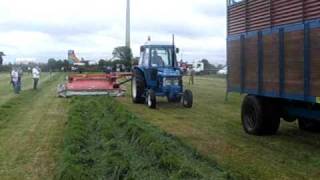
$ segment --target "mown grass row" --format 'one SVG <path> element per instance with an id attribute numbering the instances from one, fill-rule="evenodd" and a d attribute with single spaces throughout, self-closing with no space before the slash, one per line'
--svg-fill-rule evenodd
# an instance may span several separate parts
<path id="1" fill-rule="evenodd" d="M 147 124 L 126 110 L 113 99 L 106 97 L 78 97 L 72 99 L 67 126 L 65 133 L 64 145 L 62 154 L 56 179 L 68 180 L 73 179 L 226 179 L 231 178 L 229 174 L 225 172 L 214 163 L 202 157 L 194 150 L 186 146 L 176 138 L 171 136 L 156 128 Z M 145 113 L 153 113 L 151 111 Z"/>

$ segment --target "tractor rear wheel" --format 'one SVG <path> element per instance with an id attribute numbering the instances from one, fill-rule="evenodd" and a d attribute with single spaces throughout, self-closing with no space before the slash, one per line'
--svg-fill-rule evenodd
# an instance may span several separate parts
<path id="1" fill-rule="evenodd" d="M 148 89 L 146 102 L 148 107 L 152 109 L 155 109 L 156 107 L 156 97 L 155 93 L 151 88 L 149 91 Z"/>
<path id="2" fill-rule="evenodd" d="M 275 134 L 278 130 L 280 123 L 280 117 L 277 112 L 277 109 L 272 106 L 272 103 L 269 102 L 268 99 L 261 98 L 254 96 L 249 95 L 245 97 L 245 98 L 242 105 L 242 124 L 244 129 L 246 133 L 254 135 L 271 135 Z"/>
<path id="3" fill-rule="evenodd" d="M 187 108 L 191 108 L 193 105 L 193 95 L 191 90 L 185 90 L 183 96 L 183 101 L 182 99 L 183 106 Z"/>
<path id="4" fill-rule="evenodd" d="M 133 73 L 132 81 L 131 86 L 131 94 L 133 103 L 143 103 L 145 102 L 145 98 L 143 96 L 145 88 L 145 83 L 144 78 L 142 74 L 139 70 L 134 70 Z"/>

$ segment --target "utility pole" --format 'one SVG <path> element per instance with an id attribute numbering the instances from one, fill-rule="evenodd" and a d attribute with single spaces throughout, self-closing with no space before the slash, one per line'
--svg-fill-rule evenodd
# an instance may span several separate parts
<path id="1" fill-rule="evenodd" d="M 130 48 L 130 0 L 127 0 L 126 16 L 126 47 Z"/>

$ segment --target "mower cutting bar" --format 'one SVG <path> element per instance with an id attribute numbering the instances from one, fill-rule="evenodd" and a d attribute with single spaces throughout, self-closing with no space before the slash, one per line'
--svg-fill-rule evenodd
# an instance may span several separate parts
<path id="1" fill-rule="evenodd" d="M 80 96 L 101 95 L 116 96 L 120 96 L 124 95 L 125 90 L 120 88 L 121 83 L 117 83 L 117 80 L 123 77 L 127 76 L 131 76 L 131 73 L 113 73 L 111 74 L 80 74 L 70 75 L 68 78 L 68 82 L 62 85 L 59 85 L 58 90 L 58 95 L 63 97 L 76 96 Z"/>

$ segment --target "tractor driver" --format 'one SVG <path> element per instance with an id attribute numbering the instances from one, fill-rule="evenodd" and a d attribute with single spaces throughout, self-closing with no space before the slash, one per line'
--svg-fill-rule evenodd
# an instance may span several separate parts
<path id="1" fill-rule="evenodd" d="M 161 56 L 159 56 L 157 50 L 154 50 L 152 56 L 151 61 L 151 65 L 162 66 L 164 66 L 165 65 Z"/>

